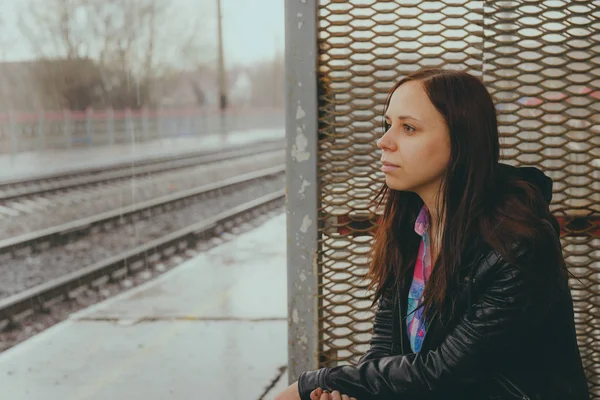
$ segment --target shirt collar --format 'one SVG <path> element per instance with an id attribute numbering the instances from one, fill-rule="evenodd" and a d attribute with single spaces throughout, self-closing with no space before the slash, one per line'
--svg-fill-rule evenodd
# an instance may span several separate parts
<path id="1" fill-rule="evenodd" d="M 429 226 L 430 218 L 428 209 L 426 205 L 423 205 L 417 218 L 415 224 L 414 229 L 416 233 L 423 237 L 427 233 Z"/>

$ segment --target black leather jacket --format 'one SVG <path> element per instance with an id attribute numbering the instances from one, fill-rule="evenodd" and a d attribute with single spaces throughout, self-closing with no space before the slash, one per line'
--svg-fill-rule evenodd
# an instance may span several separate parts
<path id="1" fill-rule="evenodd" d="M 448 324 L 442 325 L 439 318 L 432 318 L 420 352 L 416 354 L 410 349 L 406 328 L 406 300 L 408 287 L 399 288 L 381 298 L 376 312 L 371 347 L 356 366 L 349 365 L 303 372 L 298 381 L 301 400 L 309 400 L 311 391 L 318 387 L 328 390 L 337 390 L 359 400 L 449 399 L 474 400 L 534 399 L 539 400 L 588 400 L 589 393 L 575 334 L 572 298 L 568 287 L 566 274 L 562 274 L 556 287 L 552 289 L 540 288 L 538 282 L 523 273 L 521 269 L 505 261 L 496 251 L 482 247 L 479 255 L 473 258 L 459 290 L 456 304 L 460 317 Z M 551 196 L 551 183 L 538 169 L 521 168 L 514 172 L 534 180 L 544 191 L 548 202 Z M 531 298 L 534 291 L 543 294 Z M 551 222 L 557 229 L 556 221 Z"/>

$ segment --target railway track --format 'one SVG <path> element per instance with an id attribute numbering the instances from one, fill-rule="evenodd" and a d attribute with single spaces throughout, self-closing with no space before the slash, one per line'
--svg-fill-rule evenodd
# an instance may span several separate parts
<path id="1" fill-rule="evenodd" d="M 42 175 L 25 179 L 17 179 L 0 182 L 0 212 L 16 216 L 24 207 L 16 207 L 16 212 L 11 213 L 11 208 L 27 200 L 44 195 L 67 192 L 73 190 L 136 178 L 141 178 L 160 173 L 199 166 L 205 164 L 228 160 L 283 149 L 285 142 L 281 140 L 260 141 L 251 145 L 237 146 L 218 153 L 210 152 L 192 152 L 175 156 L 155 157 L 134 162 L 119 163 L 104 167 L 97 167 Z"/>
<path id="2" fill-rule="evenodd" d="M 197 242 L 225 231 L 275 207 L 283 206 L 285 194 L 283 187 L 275 190 L 267 190 L 255 199 L 247 200 L 193 223 L 89 265 L 83 265 L 75 271 L 30 288 L 0 300 L 0 321 L 11 326 L 17 326 L 19 321 L 33 314 L 43 312 L 56 303 L 77 297 L 80 292 L 91 287 L 99 287 L 106 282 L 115 282 L 185 250 Z M 204 199 L 217 198 L 240 190 L 241 186 L 255 185 L 266 179 L 279 179 L 283 177 L 285 169 L 283 165 L 251 173 L 224 181 L 177 193 L 168 196 L 70 223 L 48 230 L 33 233 L 26 236 L 2 241 L 0 245 L 0 253 L 8 254 L 12 253 L 31 254 L 58 246 L 63 246 L 72 239 L 77 239 L 103 229 L 109 229 L 116 224 L 124 224 L 144 218 L 149 218 L 163 211 L 176 209 Z"/>
<path id="3" fill-rule="evenodd" d="M 237 150 L 236 153 L 218 154 L 202 159 L 207 162 L 200 165 L 194 164 L 182 169 L 170 170 L 142 175 L 136 175 L 113 181 L 97 184 L 89 184 L 53 193 L 47 193 L 13 202 L 10 211 L 15 213 L 9 217 L 1 212 L 9 206 L 0 206 L 0 242 L 44 230 L 49 230 L 66 223 L 144 202 L 185 190 L 194 188 L 217 181 L 225 180 L 234 176 L 284 163 L 284 151 L 278 144 L 274 144 L 275 150 L 270 146 Z M 0 299 L 2 296 L 2 282 L 0 276 Z M 0 254 L 0 267 L 3 259 Z"/>

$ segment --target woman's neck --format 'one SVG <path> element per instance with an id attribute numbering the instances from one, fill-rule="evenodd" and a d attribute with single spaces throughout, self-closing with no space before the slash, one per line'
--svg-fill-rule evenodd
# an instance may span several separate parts
<path id="1" fill-rule="evenodd" d="M 438 182 L 423 188 L 416 193 L 420 196 L 427 208 L 429 213 L 429 231 L 430 243 L 431 261 L 434 265 L 441 248 L 441 239 L 444 223 L 443 207 L 440 206 L 438 202 L 439 187 L 440 183 Z M 442 215 L 438 212 L 441 211 Z"/>
<path id="2" fill-rule="evenodd" d="M 430 245 L 431 261 L 432 265 L 434 265 L 441 249 L 441 225 L 439 229 L 437 225 L 430 222 L 429 231 L 430 229 Z"/>

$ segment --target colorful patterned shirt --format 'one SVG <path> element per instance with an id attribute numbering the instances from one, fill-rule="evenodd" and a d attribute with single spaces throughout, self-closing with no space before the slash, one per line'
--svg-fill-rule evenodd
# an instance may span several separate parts
<path id="1" fill-rule="evenodd" d="M 416 220 L 414 229 L 416 233 L 422 237 L 419 248 L 414 270 L 413 278 L 408 297 L 407 321 L 408 335 L 411 347 L 414 352 L 419 352 L 427 329 L 426 322 L 423 315 L 423 307 L 420 307 L 423 301 L 422 296 L 426 283 L 430 276 L 431 272 L 431 260 L 430 247 L 429 226 L 430 220 L 428 208 L 424 204 Z"/>

